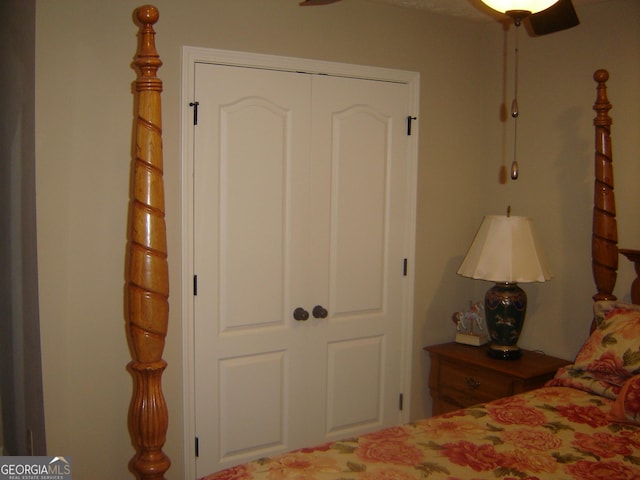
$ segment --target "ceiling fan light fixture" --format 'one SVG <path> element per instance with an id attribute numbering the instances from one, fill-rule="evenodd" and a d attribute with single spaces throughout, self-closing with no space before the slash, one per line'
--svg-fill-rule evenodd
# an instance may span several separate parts
<path id="1" fill-rule="evenodd" d="M 480 0 L 485 4 L 491 8 L 502 13 L 515 12 L 525 12 L 529 14 L 534 14 L 548 8 L 559 1 L 557 0 Z"/>

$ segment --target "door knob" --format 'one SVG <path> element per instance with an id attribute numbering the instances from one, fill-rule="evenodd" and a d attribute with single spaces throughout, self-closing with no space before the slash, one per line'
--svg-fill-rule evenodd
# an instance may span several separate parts
<path id="1" fill-rule="evenodd" d="M 319 305 L 317 305 L 313 308 L 312 313 L 315 319 L 316 318 L 326 318 L 328 315 L 328 311 L 323 307 Z"/>
<path id="2" fill-rule="evenodd" d="M 304 321 L 308 319 L 309 317 L 309 313 L 304 308 L 300 307 L 299 307 L 294 310 L 293 315 L 294 319 L 298 321 Z"/>

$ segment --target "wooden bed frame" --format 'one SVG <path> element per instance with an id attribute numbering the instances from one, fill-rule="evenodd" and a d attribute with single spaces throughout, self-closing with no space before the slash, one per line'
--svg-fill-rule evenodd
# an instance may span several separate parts
<path id="1" fill-rule="evenodd" d="M 154 6 L 146 5 L 136 9 L 134 17 L 139 26 L 137 52 L 134 61 L 138 76 L 135 85 L 134 159 L 132 164 L 126 282 L 127 337 L 132 357 L 128 367 L 134 379 L 133 391 L 129 412 L 129 430 L 136 453 L 130 462 L 130 470 L 140 479 L 162 479 L 171 462 L 163 451 L 168 423 L 167 406 L 162 392 L 161 379 L 166 363 L 162 358 L 168 322 L 168 272 L 164 202 L 161 115 L 161 100 L 162 82 L 157 76 L 158 69 L 162 64 L 155 47 L 155 32 L 153 26 L 159 18 L 158 10 Z M 606 83 L 610 74 L 605 70 L 597 70 L 594 75 L 597 86 L 597 97 L 593 108 L 597 113 L 595 120 L 595 178 L 592 237 L 592 262 L 594 279 L 597 290 L 593 300 L 615 300 L 614 292 L 618 263 L 617 232 L 610 130 L 612 122 L 608 114 L 611 106 L 608 100 Z M 633 250 L 619 250 L 635 263 L 636 271 L 640 276 L 640 252 Z M 636 279 L 632 288 L 634 303 L 640 303 L 640 280 Z"/>

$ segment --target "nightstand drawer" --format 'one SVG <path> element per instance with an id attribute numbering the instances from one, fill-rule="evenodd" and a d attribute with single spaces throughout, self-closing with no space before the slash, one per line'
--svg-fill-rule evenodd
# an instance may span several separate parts
<path id="1" fill-rule="evenodd" d="M 446 379 L 446 383 L 442 386 L 443 393 L 461 399 L 468 399 L 460 404 L 467 406 L 486 401 L 510 395 L 512 391 L 511 379 L 503 376 L 494 372 L 477 368 L 472 365 L 465 365 L 455 362 L 451 362 L 444 359 L 441 361 L 439 374 L 440 378 Z"/>

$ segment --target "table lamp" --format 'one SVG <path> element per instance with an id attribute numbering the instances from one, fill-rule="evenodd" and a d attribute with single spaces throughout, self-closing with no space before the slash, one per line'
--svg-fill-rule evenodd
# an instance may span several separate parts
<path id="1" fill-rule="evenodd" d="M 540 246 L 535 234 L 532 220 L 526 217 L 489 215 L 485 216 L 467 253 L 457 273 L 462 276 L 496 282 L 494 286 L 488 290 L 485 296 L 485 316 L 490 339 L 488 354 L 494 358 L 507 359 L 518 359 L 522 354 L 517 344 L 525 319 L 527 300 L 525 292 L 519 287 L 517 283 L 536 282 L 544 282 L 553 278 L 542 255 Z"/>

